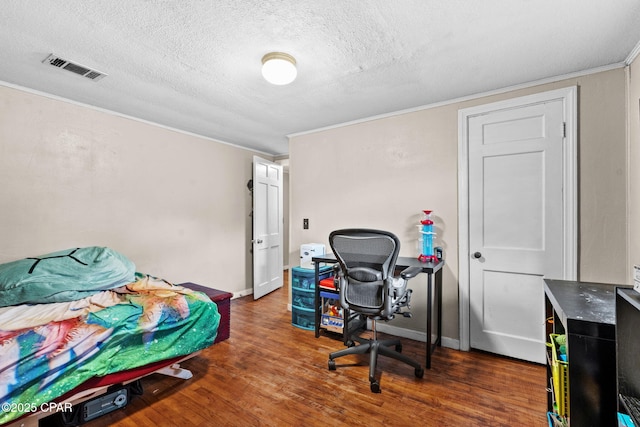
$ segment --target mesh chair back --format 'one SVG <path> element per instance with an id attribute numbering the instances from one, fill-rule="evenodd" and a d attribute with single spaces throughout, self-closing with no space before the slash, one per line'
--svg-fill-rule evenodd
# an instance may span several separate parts
<path id="1" fill-rule="evenodd" d="M 384 231 L 364 229 L 345 229 L 332 232 L 329 237 L 330 246 L 338 261 L 342 270 L 341 291 L 341 302 L 344 307 L 372 315 L 381 315 L 387 303 L 385 299 L 385 283 L 393 275 L 400 246 L 400 242 L 394 234 Z"/>

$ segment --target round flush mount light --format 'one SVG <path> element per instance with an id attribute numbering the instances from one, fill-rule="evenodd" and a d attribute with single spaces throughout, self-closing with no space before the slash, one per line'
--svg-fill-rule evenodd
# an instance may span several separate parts
<path id="1" fill-rule="evenodd" d="M 288 54 L 280 52 L 272 52 L 263 56 L 262 61 L 262 76 L 270 83 L 277 85 L 285 85 L 294 81 L 297 75 L 296 62 L 294 57 Z"/>

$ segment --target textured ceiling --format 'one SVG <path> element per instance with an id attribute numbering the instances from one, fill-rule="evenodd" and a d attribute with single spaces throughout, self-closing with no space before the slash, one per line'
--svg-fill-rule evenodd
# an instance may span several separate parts
<path id="1" fill-rule="evenodd" d="M 347 1 L 343 0 L 137 0 L 115 1 L 59 0 L 3 0 L 0 9 L 0 81 L 39 91 L 199 135 L 273 154 L 288 153 L 287 135 L 303 131 L 448 100 L 552 77 L 625 62 L 640 40 L 640 0 L 398 0 Z M 293 54 L 298 63 L 298 79 L 288 86 L 272 86 L 260 77 L 261 57 L 272 50 Z M 103 80 L 93 81 L 42 63 L 50 53 L 108 74 Z"/>

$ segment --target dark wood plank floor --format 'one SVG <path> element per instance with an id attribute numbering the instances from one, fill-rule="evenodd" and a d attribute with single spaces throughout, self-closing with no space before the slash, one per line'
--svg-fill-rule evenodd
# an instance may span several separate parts
<path id="1" fill-rule="evenodd" d="M 341 341 L 325 336 L 316 339 L 313 332 L 291 326 L 291 312 L 287 310 L 288 295 L 285 287 L 255 302 L 251 296 L 231 301 L 231 338 L 205 350 L 198 356 L 182 364 L 195 374 L 190 381 L 155 375 L 143 379 L 144 395 L 135 397 L 127 407 L 87 423 L 88 427 L 113 426 L 315 426 L 332 427 L 344 425 L 385 426 L 546 426 L 546 370 L 544 366 L 500 357 L 480 352 L 463 352 L 441 347 L 434 353 L 431 370 L 426 370 L 423 380 L 415 378 L 413 368 L 385 358 L 379 360 L 382 394 L 372 394 L 369 389 L 367 356 L 353 356 L 338 360 L 338 370 L 327 370 L 328 353 L 343 347 Z M 403 352 L 424 361 L 424 343 L 404 339 Z"/>

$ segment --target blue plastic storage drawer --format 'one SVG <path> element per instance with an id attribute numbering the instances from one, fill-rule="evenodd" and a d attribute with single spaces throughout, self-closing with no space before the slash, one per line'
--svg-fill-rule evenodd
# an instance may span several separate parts
<path id="1" fill-rule="evenodd" d="M 308 330 L 315 330 L 315 311 L 312 309 L 306 309 L 302 308 L 292 307 L 292 324 L 297 327 Z"/>
<path id="2" fill-rule="evenodd" d="M 292 288 L 292 306 L 295 307 L 309 309 L 314 309 L 315 289 L 306 289 Z"/>
<path id="3" fill-rule="evenodd" d="M 307 289 L 315 289 L 315 269 L 307 269 L 299 267 L 292 267 L 292 288 Z M 332 274 L 332 266 L 322 266 L 319 270 L 319 280 L 321 280 L 331 276 Z"/>

